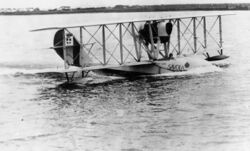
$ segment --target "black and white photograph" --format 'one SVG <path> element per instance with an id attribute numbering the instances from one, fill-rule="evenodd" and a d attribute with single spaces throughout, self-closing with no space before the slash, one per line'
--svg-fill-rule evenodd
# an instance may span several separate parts
<path id="1" fill-rule="evenodd" d="M 0 7 L 0 151 L 250 151 L 250 0 L 96 0 L 0 0 Z"/>

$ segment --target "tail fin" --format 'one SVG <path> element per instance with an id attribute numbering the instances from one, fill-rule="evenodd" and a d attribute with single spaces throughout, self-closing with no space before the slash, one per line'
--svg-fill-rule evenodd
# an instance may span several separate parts
<path id="1" fill-rule="evenodd" d="M 91 60 L 87 53 L 84 51 L 82 50 L 81 52 L 81 46 L 80 44 L 74 36 L 73 34 L 68 31 L 65 30 L 65 29 L 61 29 L 57 31 L 54 37 L 54 49 L 59 56 L 63 59 L 65 63 L 65 67 L 72 66 L 84 67 L 89 65 L 91 62 Z"/>

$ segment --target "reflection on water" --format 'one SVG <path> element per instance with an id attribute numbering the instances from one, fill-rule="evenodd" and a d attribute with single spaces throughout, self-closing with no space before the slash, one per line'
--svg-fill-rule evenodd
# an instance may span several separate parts
<path id="1" fill-rule="evenodd" d="M 235 24 L 235 15 L 225 19 L 223 24 L 225 44 L 233 46 L 226 53 L 231 56 L 229 60 L 231 65 L 217 72 L 187 73 L 128 79 L 122 79 L 113 77 L 91 76 L 86 79 L 78 80 L 72 84 L 65 83 L 62 75 L 53 73 L 35 74 L 34 70 L 46 68 L 52 64 L 55 68 L 60 60 L 55 60 L 54 52 L 37 51 L 32 42 L 28 42 L 29 45 L 22 45 L 20 41 L 14 44 L 21 47 L 17 50 L 12 47 L 5 52 L 7 46 L 1 45 L 1 56 L 11 56 L 14 62 L 6 62 L 6 58 L 0 59 L 0 138 L 0 145 L 1 151 L 28 151 L 42 151 L 46 150 L 53 151 L 71 150 L 100 151 L 118 151 L 173 150 L 212 150 L 233 150 L 249 151 L 250 129 L 250 99 L 249 90 L 250 80 L 249 42 L 249 33 L 248 24 L 249 12 L 241 12 L 237 17 L 238 24 L 242 24 L 242 28 L 231 29 Z M 40 19 L 47 20 L 51 17 L 41 16 Z M 4 42 L 10 44 L 7 37 Z M 14 38 L 16 33 L 5 31 L 11 33 Z M 36 22 L 28 26 L 36 26 Z M 45 45 L 43 40 L 40 45 Z M 22 17 L 18 20 L 27 19 Z M 30 50 L 31 45 L 34 50 Z M 42 56 L 39 60 L 37 56 Z"/>

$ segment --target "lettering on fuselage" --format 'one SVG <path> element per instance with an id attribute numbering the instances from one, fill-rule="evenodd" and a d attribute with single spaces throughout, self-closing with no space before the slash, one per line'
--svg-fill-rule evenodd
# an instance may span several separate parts
<path id="1" fill-rule="evenodd" d="M 186 71 L 185 67 L 183 65 L 173 64 L 169 64 L 167 68 L 168 70 L 176 72 Z"/>
<path id="2" fill-rule="evenodd" d="M 183 65 L 179 64 L 175 64 L 161 63 L 159 64 L 161 67 L 171 71 L 176 72 L 187 71 L 187 68 L 191 67 L 189 66 L 191 65 L 187 62 Z"/>

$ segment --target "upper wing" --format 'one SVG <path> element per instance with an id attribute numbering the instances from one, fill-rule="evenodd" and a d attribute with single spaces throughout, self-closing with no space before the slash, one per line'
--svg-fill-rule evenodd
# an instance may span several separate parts
<path id="1" fill-rule="evenodd" d="M 234 15 L 236 14 L 223 13 L 217 14 L 219 13 L 214 14 L 216 13 L 212 13 L 208 14 L 200 15 L 187 16 L 183 16 L 169 17 L 163 18 L 165 17 L 157 18 L 151 18 L 143 19 L 127 20 L 115 22 L 106 22 L 94 24 L 87 24 L 72 26 L 53 27 L 40 28 L 38 29 L 31 30 L 31 32 L 41 31 L 48 30 L 56 30 L 66 28 L 72 28 L 87 27 L 94 26 L 107 25 L 111 25 L 123 23 L 126 23 L 135 22 L 133 23 L 140 22 L 152 21 L 159 20 L 164 20 L 183 19 L 197 17 L 206 17 L 204 16 L 209 17 L 221 15 L 220 16 L 230 15 Z"/>

